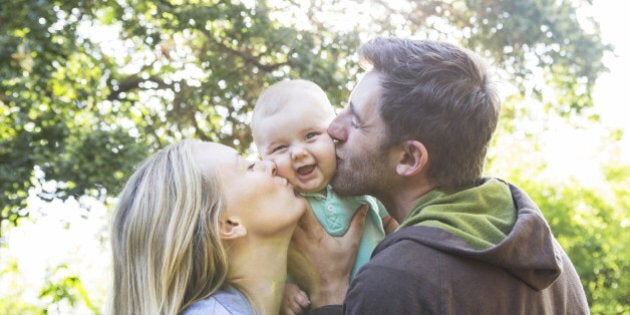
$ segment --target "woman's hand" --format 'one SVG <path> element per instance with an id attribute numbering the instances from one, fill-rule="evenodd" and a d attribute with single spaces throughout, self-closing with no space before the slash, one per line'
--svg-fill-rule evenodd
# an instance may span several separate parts
<path id="1" fill-rule="evenodd" d="M 289 251 L 289 273 L 295 277 L 300 285 L 310 293 L 311 300 L 313 308 L 327 305 L 342 304 L 349 285 L 349 277 L 354 264 L 368 208 L 366 204 L 356 210 L 346 234 L 340 237 L 333 237 L 327 233 L 317 220 L 311 209 L 308 209 L 298 224 L 294 233 Z"/>

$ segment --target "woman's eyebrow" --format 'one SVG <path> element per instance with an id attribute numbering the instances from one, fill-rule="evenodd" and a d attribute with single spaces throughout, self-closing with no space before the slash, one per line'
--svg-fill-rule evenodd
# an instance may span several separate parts
<path id="1" fill-rule="evenodd" d="M 246 164 L 248 164 L 243 162 L 247 162 L 245 158 L 243 158 L 243 157 L 240 153 L 236 152 L 234 155 L 234 158 L 236 166 L 242 166 Z M 245 167 L 247 167 L 246 165 Z"/>

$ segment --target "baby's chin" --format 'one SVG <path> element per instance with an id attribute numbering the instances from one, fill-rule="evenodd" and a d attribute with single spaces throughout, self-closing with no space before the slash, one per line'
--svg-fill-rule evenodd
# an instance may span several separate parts
<path id="1" fill-rule="evenodd" d="M 325 183 L 324 185 L 320 185 L 316 187 L 308 187 L 298 186 L 294 185 L 296 191 L 300 193 L 315 193 L 326 194 L 327 190 L 327 186 Z"/>

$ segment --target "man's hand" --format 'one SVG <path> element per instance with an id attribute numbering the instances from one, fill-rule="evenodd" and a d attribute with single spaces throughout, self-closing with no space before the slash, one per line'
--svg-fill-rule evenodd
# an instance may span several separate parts
<path id="1" fill-rule="evenodd" d="M 289 273 L 295 277 L 303 288 L 310 293 L 312 307 L 318 307 L 326 305 L 342 304 L 349 285 L 349 277 L 354 264 L 368 208 L 365 204 L 356 210 L 346 234 L 340 237 L 333 237 L 327 233 L 317 220 L 311 209 L 308 209 L 300 221 L 294 233 L 291 246 L 289 250 Z"/>
<path id="2" fill-rule="evenodd" d="M 306 293 L 301 290 L 298 286 L 292 283 L 287 283 L 286 285 L 282 303 L 280 313 L 282 315 L 295 315 L 300 314 L 310 305 L 310 301 Z"/>
<path id="3" fill-rule="evenodd" d="M 385 232 L 386 235 L 389 235 L 394 232 L 398 228 L 399 224 L 390 214 L 382 219 L 382 222 Z"/>

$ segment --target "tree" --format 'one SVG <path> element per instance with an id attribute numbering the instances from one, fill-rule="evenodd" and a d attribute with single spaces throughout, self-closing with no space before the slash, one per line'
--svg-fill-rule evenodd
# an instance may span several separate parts
<path id="1" fill-rule="evenodd" d="M 558 101 L 546 100 L 550 108 L 566 113 L 577 113 L 591 105 L 590 92 L 597 74 L 604 70 L 600 57 L 607 48 L 600 41 L 597 33 L 587 33 L 577 22 L 574 8 L 569 2 L 511 0 L 505 1 L 399 2 L 398 8 L 386 1 L 374 1 L 368 10 L 359 2 L 329 0 L 306 3 L 291 2 L 191 1 L 28 1 L 24 2 L 2 1 L 0 17 L 0 78 L 2 85 L 0 92 L 0 163 L 2 219 L 17 223 L 18 218 L 28 214 L 25 201 L 30 189 L 39 185 L 47 189 L 36 190 L 41 198 L 65 198 L 83 195 L 115 195 L 134 165 L 149 153 L 177 139 L 191 137 L 222 142 L 246 151 L 252 140 L 246 120 L 262 87 L 290 76 L 312 79 L 328 92 L 334 104 L 341 104 L 347 97 L 349 84 L 354 81 L 358 68 L 354 51 L 362 38 L 378 35 L 413 34 L 417 37 L 455 40 L 481 53 L 499 68 L 506 69 L 523 94 L 542 96 L 543 85 L 531 85 L 534 70 L 542 71 L 546 80 L 558 89 L 565 98 Z M 342 30 L 329 16 L 347 16 L 351 11 L 356 13 Z M 99 35 L 116 34 L 108 41 L 100 41 Z"/>
<path id="2" fill-rule="evenodd" d="M 0 105 L 1 135 L 2 219 L 17 223 L 19 217 L 28 214 L 25 201 L 32 187 L 39 187 L 38 196 L 45 199 L 76 197 L 82 195 L 115 195 L 135 164 L 152 151 L 183 137 L 195 137 L 229 144 L 241 150 L 248 148 L 251 138 L 246 119 L 259 92 L 265 85 L 289 76 L 304 76 L 315 80 L 330 92 L 333 100 L 339 101 L 345 86 L 337 61 L 346 57 L 351 48 L 358 44 L 356 35 L 300 31 L 270 19 L 270 9 L 263 4 L 253 7 L 238 3 L 175 4 L 167 1 L 142 1 L 102 4 L 96 1 L 52 2 L 31 1 L 27 3 L 3 3 L 0 24 L 7 34 L 2 36 Z M 99 27 L 105 32 L 118 31 L 114 50 L 84 31 Z M 128 53 L 116 49 L 126 49 Z"/>
<path id="3" fill-rule="evenodd" d="M 533 141 L 520 141 L 523 146 L 500 146 L 494 150 L 508 150 L 521 157 L 513 159 L 523 164 L 508 164 L 495 161 L 490 166 L 490 173 L 502 173 L 514 183 L 526 191 L 543 212 L 555 236 L 573 262 L 585 290 L 592 314 L 628 314 L 630 310 L 630 280 L 625 273 L 630 267 L 630 231 L 627 227 L 630 223 L 630 188 L 630 166 L 613 163 L 601 166 L 606 180 L 598 185 L 586 185 L 573 180 L 554 180 L 544 175 L 545 168 L 541 161 L 531 161 L 537 159 L 530 149 Z M 500 152 L 504 157 L 506 152 Z"/>

